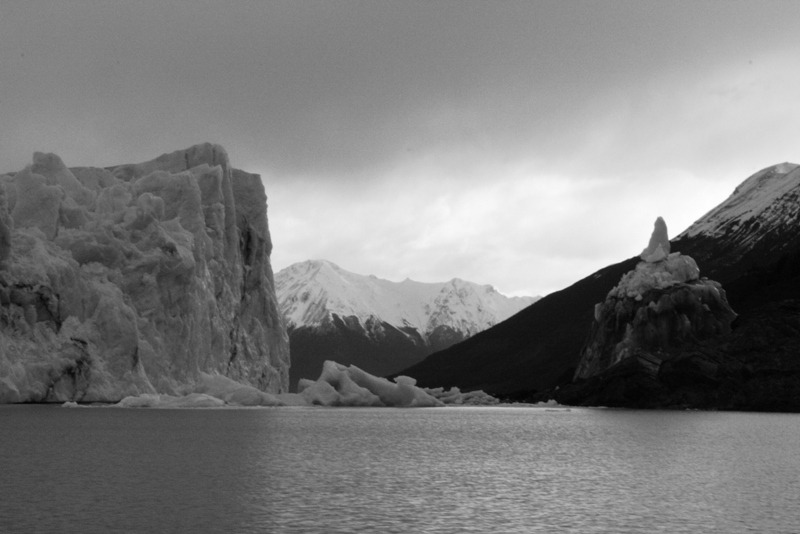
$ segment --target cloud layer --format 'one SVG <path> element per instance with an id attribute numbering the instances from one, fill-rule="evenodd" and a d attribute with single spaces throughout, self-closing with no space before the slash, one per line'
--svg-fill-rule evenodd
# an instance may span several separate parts
<path id="1" fill-rule="evenodd" d="M 71 1 L 4 4 L 0 18 L 0 170 L 16 170 L 27 164 L 34 149 L 58 152 L 70 165 L 104 165 L 145 160 L 204 140 L 224 144 L 236 165 L 262 174 L 268 192 L 277 269 L 303 259 L 327 258 L 350 270 L 391 279 L 445 280 L 455 276 L 495 286 L 510 294 L 542 294 L 559 289 L 609 263 L 636 254 L 645 245 L 655 216 L 663 215 L 674 235 L 721 201 L 748 175 L 773 163 L 800 159 L 794 125 L 800 117 L 800 72 L 795 68 L 800 42 L 794 23 L 800 15 L 800 4 L 785 2 L 370 2 L 106 2 Z"/>

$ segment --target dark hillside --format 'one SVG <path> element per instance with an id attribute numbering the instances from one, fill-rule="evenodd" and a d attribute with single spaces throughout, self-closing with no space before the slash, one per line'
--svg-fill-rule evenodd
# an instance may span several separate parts
<path id="1" fill-rule="evenodd" d="M 610 289 L 618 282 L 622 275 L 636 265 L 638 258 L 632 259 L 607 267 L 565 289 L 547 296 L 507 320 L 448 349 L 434 354 L 422 362 L 401 372 L 417 379 L 419 385 L 424 387 L 455 386 L 464 389 L 482 389 L 496 393 L 506 393 L 521 390 L 537 390 L 549 388 L 561 381 L 570 379 L 593 316 L 594 304 L 603 300 Z"/>

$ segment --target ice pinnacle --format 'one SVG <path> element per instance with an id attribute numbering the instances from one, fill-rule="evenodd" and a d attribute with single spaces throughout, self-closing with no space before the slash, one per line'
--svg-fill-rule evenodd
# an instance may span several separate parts
<path id="1" fill-rule="evenodd" d="M 656 220 L 654 225 L 654 229 L 647 247 L 640 255 L 641 259 L 649 263 L 654 263 L 665 259 L 670 254 L 670 243 L 668 238 L 667 227 L 663 218 L 659 216 Z"/>

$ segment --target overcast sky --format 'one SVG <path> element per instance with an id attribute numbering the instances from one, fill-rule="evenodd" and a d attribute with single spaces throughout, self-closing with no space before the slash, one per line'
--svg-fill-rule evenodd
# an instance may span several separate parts
<path id="1" fill-rule="evenodd" d="M 0 1 L 0 172 L 23 169 L 34 151 L 57 152 L 69 166 L 135 163 L 206 140 L 225 146 L 234 166 L 261 174 L 267 191 L 275 271 L 305 259 L 328 259 L 348 270 L 394 280 L 444 281 L 455 277 L 493 285 L 507 295 L 543 295 L 562 288 L 608 264 L 636 255 L 645 247 L 656 216 L 664 216 L 673 237 L 724 199 L 751 173 L 783 161 L 800 162 L 800 2 L 604 1 L 290 1 L 8 1 Z"/>

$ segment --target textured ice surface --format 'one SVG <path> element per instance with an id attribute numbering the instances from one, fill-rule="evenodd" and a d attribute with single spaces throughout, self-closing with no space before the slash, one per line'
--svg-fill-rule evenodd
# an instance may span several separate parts
<path id="1" fill-rule="evenodd" d="M 682 255 L 676 252 L 671 254 L 664 260 L 651 263 L 644 261 L 639 263 L 635 268 L 624 275 L 617 286 L 609 292 L 608 297 L 626 298 L 638 298 L 645 292 L 652 289 L 663 289 L 674 285 L 699 279 L 699 269 L 696 263 L 691 257 Z"/>
<path id="2" fill-rule="evenodd" d="M 81 167 L 69 168 L 54 154 L 34 153 L 33 164 L 16 173 L 0 175 L 0 402 L 114 401 L 144 393 L 179 395 L 202 383 L 202 373 L 220 374 L 275 394 L 288 388 L 289 351 L 283 316 L 278 310 L 270 261 L 271 244 L 267 221 L 265 192 L 259 176 L 232 169 L 222 146 L 205 144 L 161 156 L 149 162 L 106 169 Z M 249 389 L 227 393 L 239 402 L 267 402 Z"/>
<path id="3" fill-rule="evenodd" d="M 407 377 L 397 377 L 394 382 L 367 373 L 353 365 L 348 367 L 332 361 L 325 361 L 321 375 L 317 381 L 301 380 L 298 386 L 298 391 L 309 404 L 328 406 L 387 406 L 410 407 L 426 407 L 441 406 L 445 404 L 415 386 L 415 380 Z"/>
<path id="4" fill-rule="evenodd" d="M 498 400 L 482 391 L 462 393 L 456 388 L 446 391 L 442 388 L 430 389 L 416 387 L 416 379 L 404 376 L 398 376 L 392 382 L 384 378 L 376 377 L 352 365 L 348 367 L 332 361 L 325 361 L 320 378 L 316 381 L 305 379 L 299 381 L 298 391 L 308 404 L 327 406 L 380 406 L 403 407 L 434 407 L 449 404 L 465 404 L 480 405 L 497 404 Z"/>
<path id="5" fill-rule="evenodd" d="M 326 361 L 320 378 L 316 381 L 304 379 L 299 382 L 299 393 L 270 395 L 220 375 L 203 374 L 194 389 L 184 395 L 144 394 L 126 397 L 114 406 L 134 408 L 196 408 L 234 406 L 278 406 L 409 407 L 438 407 L 448 405 L 491 405 L 500 403 L 497 399 L 481 391 L 462 393 L 457 387 L 446 391 L 442 388 L 429 389 L 417 387 L 414 378 L 402 376 L 396 377 L 394 382 L 367 373 L 355 366 L 345 366 L 332 361 Z"/>
<path id="6" fill-rule="evenodd" d="M 213 397 L 219 398 L 229 404 L 243 406 L 279 406 L 284 404 L 277 397 L 259 390 L 257 388 L 240 383 L 222 375 L 216 374 L 210 374 L 202 373 L 198 384 L 195 388 L 195 393 L 207 394 Z"/>
<path id="7" fill-rule="evenodd" d="M 670 252 L 670 245 L 666 223 L 662 217 L 658 217 L 655 222 L 653 231 L 650 238 L 649 243 L 640 256 L 642 260 L 650 263 L 660 261 L 666 258 Z"/>
<path id="8" fill-rule="evenodd" d="M 201 373 L 198 381 L 191 392 L 185 395 L 169 395 L 147 394 L 125 397 L 116 406 L 123 407 L 191 408 L 196 407 L 247 406 L 282 406 L 286 404 L 275 396 L 263 392 L 253 387 L 242 384 L 222 375 Z"/>
<path id="9" fill-rule="evenodd" d="M 151 394 L 147 394 L 126 397 L 114 406 L 128 408 L 204 408 L 223 407 L 226 403 L 222 400 L 208 395 L 195 393 L 184 396 L 178 396 Z"/>

